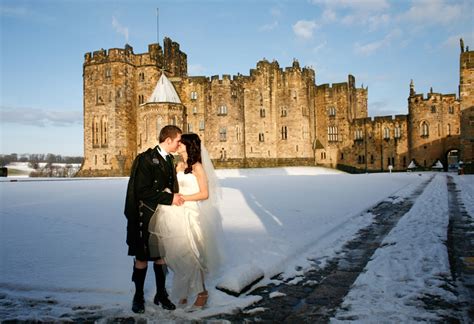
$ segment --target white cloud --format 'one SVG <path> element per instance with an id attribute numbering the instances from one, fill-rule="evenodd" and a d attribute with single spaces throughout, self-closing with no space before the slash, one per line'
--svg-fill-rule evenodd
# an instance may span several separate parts
<path id="1" fill-rule="evenodd" d="M 314 22 L 316 21 L 299 20 L 299 21 L 295 23 L 292 27 L 294 32 L 297 37 L 305 39 L 310 39 L 313 35 L 314 30 L 319 26 Z"/>
<path id="2" fill-rule="evenodd" d="M 415 1 L 408 11 L 400 15 L 400 20 L 405 21 L 419 25 L 432 25 L 439 24 L 446 25 L 455 22 L 463 16 L 463 4 L 458 3 L 454 4 L 440 0 L 418 0 L 420 1 Z"/>
<path id="3" fill-rule="evenodd" d="M 392 41 L 401 37 L 403 32 L 399 29 L 394 29 L 381 40 L 375 41 L 370 43 L 364 44 L 355 43 L 354 48 L 354 52 L 357 54 L 361 55 L 368 56 L 383 48 L 391 45 Z"/>
<path id="4" fill-rule="evenodd" d="M 82 110 L 78 111 L 56 111 L 32 108 L 8 107 L 2 106 L 0 108 L 0 114 L 2 123 L 9 123 L 27 125 L 31 125 L 40 127 L 53 126 L 68 126 L 82 123 L 83 117 Z"/>
<path id="5" fill-rule="evenodd" d="M 325 9 L 323 12 L 321 17 L 323 22 L 326 23 L 328 23 L 336 21 L 337 17 L 337 15 L 335 11 L 331 9 Z"/>
<path id="6" fill-rule="evenodd" d="M 312 0 L 311 3 L 316 4 L 325 5 L 326 7 L 340 9 L 349 9 L 361 11 L 379 11 L 387 9 L 390 7 L 387 0 L 383 0 Z"/>
<path id="7" fill-rule="evenodd" d="M 317 53 L 321 50 L 325 48 L 327 45 L 327 41 L 325 41 L 321 43 L 320 44 L 313 48 L 313 52 L 316 53 Z"/>
<path id="8" fill-rule="evenodd" d="M 124 36 L 126 41 L 127 43 L 129 39 L 129 32 L 128 27 L 123 27 L 114 15 L 112 18 L 112 26 L 115 30 L 118 33 Z"/>

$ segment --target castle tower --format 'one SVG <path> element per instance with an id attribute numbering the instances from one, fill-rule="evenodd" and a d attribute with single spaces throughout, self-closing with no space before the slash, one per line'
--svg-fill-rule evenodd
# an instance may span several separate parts
<path id="1" fill-rule="evenodd" d="M 471 169 L 474 162 L 474 51 L 469 51 L 469 48 L 464 49 L 464 44 L 461 38 L 460 70 L 459 95 L 460 100 L 461 118 L 460 155 L 461 160 L 467 165 L 471 162 Z"/>
<path id="2" fill-rule="evenodd" d="M 178 85 L 180 79 L 187 76 L 187 58 L 185 53 L 181 52 L 177 43 L 165 37 L 163 49 L 158 43 L 149 45 L 147 53 L 135 54 L 132 47 L 127 44 L 124 49 L 113 48 L 107 51 L 102 49 L 93 53 L 86 53 L 83 66 L 84 98 L 84 162 L 77 176 L 111 176 L 128 175 L 133 161 L 137 153 L 143 151 L 145 143 L 140 143 L 140 134 L 152 136 L 151 127 L 147 133 L 145 127 L 150 127 L 151 119 L 146 122 L 142 119 L 156 117 L 150 112 L 157 109 L 156 105 L 148 105 L 143 109 L 138 109 L 152 93 L 163 70 L 171 77 L 175 78 Z M 177 125 L 182 126 L 183 122 L 183 106 L 176 108 L 176 103 L 167 103 L 166 111 L 175 111 Z M 166 114 L 166 123 L 171 121 Z M 137 119 L 139 112 L 142 120 Z M 148 137 L 151 145 L 152 137 Z"/>
<path id="3" fill-rule="evenodd" d="M 142 152 L 157 145 L 160 131 L 165 125 L 175 125 L 181 128 L 186 124 L 184 111 L 184 107 L 173 85 L 163 72 L 160 77 L 153 92 L 146 103 L 140 105 L 137 110 L 137 149 L 138 153 Z"/>

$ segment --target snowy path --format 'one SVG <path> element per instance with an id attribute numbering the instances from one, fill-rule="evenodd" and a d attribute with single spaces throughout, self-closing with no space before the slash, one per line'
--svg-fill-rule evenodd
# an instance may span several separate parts
<path id="1" fill-rule="evenodd" d="M 326 323 L 335 313 L 354 282 L 364 269 L 375 250 L 379 248 L 382 241 L 388 233 L 397 223 L 412 207 L 417 198 L 421 195 L 426 186 L 433 180 L 434 176 L 421 183 L 413 192 L 410 197 L 402 198 L 395 194 L 367 211 L 374 216 L 371 224 L 358 232 L 355 238 L 343 245 L 336 257 L 332 259 L 322 268 L 317 265 L 317 259 L 313 266 L 302 274 L 290 280 L 283 281 L 275 280 L 272 284 L 253 290 L 251 294 L 259 295 L 263 299 L 237 314 L 217 317 L 235 322 L 239 322 L 252 315 L 254 320 L 264 322 L 268 321 L 282 323 Z"/>

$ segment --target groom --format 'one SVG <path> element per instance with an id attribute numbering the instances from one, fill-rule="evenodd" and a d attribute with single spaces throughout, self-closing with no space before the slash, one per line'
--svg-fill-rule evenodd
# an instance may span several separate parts
<path id="1" fill-rule="evenodd" d="M 181 205 L 185 202 L 180 194 L 176 177 L 176 173 L 170 153 L 176 152 L 181 139 L 182 130 L 176 126 L 169 125 L 162 128 L 159 137 L 159 145 L 140 154 L 134 160 L 128 185 L 125 206 L 125 215 L 127 219 L 127 243 L 129 247 L 128 254 L 135 257 L 132 279 L 136 288 L 132 306 L 132 311 L 136 313 L 144 313 L 145 309 L 144 292 L 144 285 L 147 269 L 148 261 L 154 261 L 153 265 L 155 276 L 157 292 L 154 298 L 154 303 L 168 310 L 175 310 L 175 305 L 169 300 L 165 287 L 165 275 L 164 262 L 159 255 L 157 237 L 150 234 L 148 230 L 149 223 L 158 205 Z"/>

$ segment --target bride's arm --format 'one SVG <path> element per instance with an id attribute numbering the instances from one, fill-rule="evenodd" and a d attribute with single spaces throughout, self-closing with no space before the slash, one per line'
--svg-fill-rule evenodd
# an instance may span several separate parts
<path id="1" fill-rule="evenodd" d="M 201 163 L 196 163 L 193 167 L 193 173 L 196 177 L 198 182 L 199 190 L 200 191 L 196 193 L 191 195 L 183 195 L 184 200 L 187 201 L 197 201 L 204 200 L 208 199 L 209 193 L 208 195 L 208 190 L 207 177 L 203 167 Z"/>

